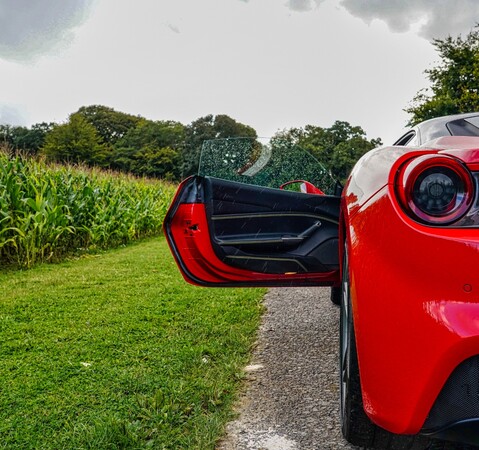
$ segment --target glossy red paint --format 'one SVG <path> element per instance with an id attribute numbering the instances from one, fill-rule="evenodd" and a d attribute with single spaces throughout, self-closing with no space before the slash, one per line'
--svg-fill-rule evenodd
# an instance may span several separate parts
<path id="1" fill-rule="evenodd" d="M 478 161 L 479 153 L 479 137 L 473 136 L 443 136 L 427 143 L 427 147 L 461 158 L 465 163 Z"/>
<path id="2" fill-rule="evenodd" d="M 463 161 L 471 171 L 479 171 L 479 137 L 469 136 L 445 136 L 428 143 L 429 146 L 437 150 L 439 154 L 447 155 L 455 157 Z"/>
<path id="3" fill-rule="evenodd" d="M 421 155 L 436 154 L 438 150 L 422 149 L 412 149 L 404 147 L 382 147 L 369 152 L 362 157 L 355 166 L 348 180 L 347 185 L 342 194 L 347 200 L 344 205 L 346 218 L 352 217 L 358 210 L 363 205 L 381 189 L 388 183 L 394 185 L 398 170 L 408 161 Z"/>
<path id="4" fill-rule="evenodd" d="M 345 210 L 350 213 L 345 219 L 350 261 L 352 303 L 365 411 L 374 422 L 392 432 L 414 434 L 420 430 L 438 393 L 454 368 L 466 358 L 478 354 L 479 342 L 479 277 L 476 269 L 479 256 L 479 230 L 430 227 L 419 224 L 406 215 L 397 201 L 393 183 L 379 187 L 363 204 L 357 204 L 358 193 L 354 188 L 362 183 L 357 179 L 345 192 Z M 396 174 L 394 169 L 400 161 L 393 164 L 389 179 L 394 180 Z"/>
<path id="5" fill-rule="evenodd" d="M 337 281 L 340 272 L 297 274 L 293 273 L 279 274 L 268 274 L 249 271 L 232 267 L 221 261 L 217 256 L 212 246 L 206 213 L 204 204 L 198 203 L 186 203 L 178 205 L 174 202 L 172 206 L 175 210 L 172 219 L 169 212 L 165 221 L 166 234 L 171 248 L 185 280 L 193 284 L 218 286 L 232 284 L 240 285 L 244 283 L 249 286 L 276 285 L 293 285 L 300 286 L 307 282 L 320 285 L 331 284 L 331 280 Z"/>

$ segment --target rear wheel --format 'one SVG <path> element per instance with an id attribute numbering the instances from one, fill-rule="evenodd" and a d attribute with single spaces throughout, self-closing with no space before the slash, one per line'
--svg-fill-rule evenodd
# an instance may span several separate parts
<path id="1" fill-rule="evenodd" d="M 374 426 L 365 413 L 363 408 L 355 339 L 350 296 L 349 281 L 349 272 L 347 251 L 345 248 L 343 266 L 343 273 L 341 291 L 340 332 L 340 399 L 341 427 L 344 438 L 351 443 L 358 446 L 371 446 L 374 436 Z"/>
<path id="2" fill-rule="evenodd" d="M 340 399 L 341 427 L 344 438 L 352 444 L 366 448 L 376 448 L 385 450 L 402 449 L 418 450 L 433 449 L 442 449 L 445 443 L 429 439 L 418 435 L 412 436 L 398 435 L 388 432 L 372 423 L 364 411 L 356 346 L 349 283 L 349 273 L 347 249 L 345 249 L 341 293 L 340 332 Z"/>

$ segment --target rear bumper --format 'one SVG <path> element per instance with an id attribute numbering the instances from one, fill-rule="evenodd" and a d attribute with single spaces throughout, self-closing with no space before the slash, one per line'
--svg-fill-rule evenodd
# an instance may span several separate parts
<path id="1" fill-rule="evenodd" d="M 442 388 L 456 367 L 468 358 L 479 354 L 479 229 L 459 229 L 428 228 L 413 222 L 401 212 L 385 186 L 350 219 L 348 235 L 351 275 L 351 289 L 364 407 L 369 417 L 380 426 L 394 433 L 416 434 L 420 432 Z M 473 401 L 479 402 L 479 392 L 476 393 Z M 426 428 L 429 433 L 440 431 Z"/>
<path id="2" fill-rule="evenodd" d="M 479 356 L 475 356 L 464 361 L 456 368 L 448 379 L 436 400 L 420 433 L 443 439 L 459 441 L 475 445 L 479 444 L 479 403 L 478 399 L 479 389 Z"/>

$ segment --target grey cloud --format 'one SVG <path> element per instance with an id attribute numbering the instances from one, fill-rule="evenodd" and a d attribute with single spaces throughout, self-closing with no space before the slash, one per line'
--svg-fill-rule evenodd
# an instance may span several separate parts
<path id="1" fill-rule="evenodd" d="M 94 0 L 0 0 L 0 58 L 18 61 L 28 61 L 46 53 L 55 46 L 70 41 L 72 37 L 72 30 L 84 21 Z"/>
<path id="2" fill-rule="evenodd" d="M 289 0 L 286 4 L 291 10 L 299 12 L 303 12 L 312 10 L 316 6 L 320 6 L 318 5 L 324 1 L 325 0 Z"/>
<path id="3" fill-rule="evenodd" d="M 26 124 L 26 119 L 22 112 L 17 108 L 13 106 L 9 105 L 0 105 L 0 125 L 13 125 L 18 126 Z"/>
<path id="4" fill-rule="evenodd" d="M 393 32 L 404 32 L 409 30 L 413 24 L 420 24 L 419 34 L 427 39 L 440 38 L 450 35 L 467 34 L 475 25 L 479 18 L 479 2 L 475 0 L 356 0 L 341 0 L 341 4 L 353 15 L 360 18 L 368 23 L 375 19 L 383 20 Z"/>

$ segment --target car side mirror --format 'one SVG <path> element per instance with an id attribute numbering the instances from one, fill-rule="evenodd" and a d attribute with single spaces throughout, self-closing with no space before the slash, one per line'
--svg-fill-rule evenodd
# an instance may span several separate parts
<path id="1" fill-rule="evenodd" d="M 308 181 L 304 180 L 293 180 L 282 184 L 279 188 L 283 190 L 306 193 L 310 194 L 325 195 L 323 191 L 312 184 Z"/>

